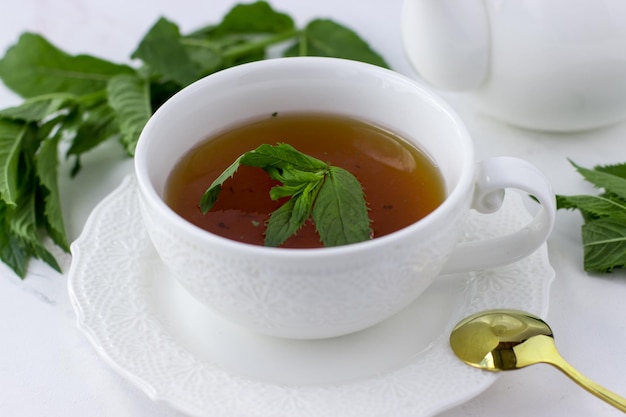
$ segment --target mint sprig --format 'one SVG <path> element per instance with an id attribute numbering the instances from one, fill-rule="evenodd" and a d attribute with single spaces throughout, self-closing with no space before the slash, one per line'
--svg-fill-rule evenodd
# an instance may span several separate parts
<path id="1" fill-rule="evenodd" d="M 557 195 L 557 209 L 574 209 L 579 210 L 583 217 L 582 236 L 584 255 L 584 269 L 591 272 L 609 272 L 616 268 L 626 268 L 626 163 L 602 166 L 597 166 L 592 169 L 584 168 L 570 161 L 583 178 L 604 192 L 598 195 L 577 195 L 571 196 Z"/>
<path id="2" fill-rule="evenodd" d="M 290 15 L 274 10 L 265 0 L 254 3 L 236 5 L 218 22 L 186 34 L 181 32 L 177 24 L 161 17 L 147 32 L 129 59 L 134 65 L 117 64 L 91 55 L 70 55 L 36 33 L 24 33 L 0 60 L 0 77 L 5 85 L 25 100 L 15 107 L 0 110 L 0 259 L 22 277 L 26 275 L 29 260 L 33 257 L 42 259 L 58 270 L 60 266 L 41 242 L 44 235 L 48 235 L 62 250 L 70 251 L 62 216 L 57 179 L 61 157 L 72 161 L 71 176 L 80 173 L 82 154 L 96 149 L 104 141 L 117 140 L 132 158 L 140 132 L 152 113 L 166 100 L 185 86 L 206 75 L 243 63 L 265 59 L 269 56 L 269 47 L 282 46 L 282 56 L 327 56 L 354 59 L 386 67 L 386 62 L 349 28 L 327 19 L 315 19 L 298 29 Z M 296 199 L 292 210 L 283 209 L 289 216 L 300 215 L 301 206 L 308 206 Z M 279 221 L 277 214 L 276 224 L 287 224 L 287 232 L 294 226 L 288 221 Z M 304 194 L 318 192 L 314 190 L 301 190 Z"/>
<path id="3" fill-rule="evenodd" d="M 361 184 L 349 171 L 329 164 L 300 152 L 290 145 L 283 143 L 275 145 L 262 145 L 254 150 L 245 153 L 235 160 L 207 189 L 200 200 L 200 209 L 205 214 L 212 209 L 217 200 L 223 184 L 228 179 L 234 176 L 239 166 L 261 167 L 272 179 L 282 183 L 271 188 L 269 194 L 274 201 L 285 197 L 290 198 L 269 216 L 265 233 L 265 246 L 278 247 L 297 232 L 311 216 L 324 247 L 337 246 L 369 240 L 372 234 L 367 206 Z"/>

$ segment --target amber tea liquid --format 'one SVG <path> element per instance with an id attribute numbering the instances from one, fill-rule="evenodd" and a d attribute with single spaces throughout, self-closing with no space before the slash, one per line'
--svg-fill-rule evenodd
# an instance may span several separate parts
<path id="1" fill-rule="evenodd" d="M 269 198 L 269 189 L 276 184 L 261 168 L 241 166 L 234 177 L 224 183 L 218 199 L 211 211 L 204 215 L 200 212 L 199 201 L 205 190 L 238 156 L 263 144 L 288 143 L 300 151 L 351 172 L 362 184 L 368 206 L 374 238 L 394 232 L 415 222 L 434 210 L 445 198 L 444 182 L 439 170 L 425 154 L 395 134 L 361 120 L 322 114 L 279 114 L 238 126 L 211 138 L 190 151 L 177 165 L 170 175 L 166 186 L 165 201 L 178 214 L 192 223 L 212 233 L 241 242 L 263 245 L 265 226 L 270 214 L 282 204 L 285 200 L 274 201 Z M 280 247 L 295 248 L 323 247 L 311 219 L 300 231 Z"/>

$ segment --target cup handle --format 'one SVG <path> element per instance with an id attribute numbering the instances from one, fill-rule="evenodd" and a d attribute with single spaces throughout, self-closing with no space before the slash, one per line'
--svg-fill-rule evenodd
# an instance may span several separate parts
<path id="1" fill-rule="evenodd" d="M 505 188 L 517 188 L 534 196 L 541 204 L 541 209 L 529 223 L 518 231 L 504 236 L 471 242 L 464 242 L 457 245 L 443 268 L 442 274 L 456 273 L 513 263 L 531 254 L 546 241 L 554 226 L 556 211 L 556 200 L 548 179 L 533 165 L 523 160 L 512 157 L 494 157 L 477 164 L 475 184 L 472 207 L 482 213 L 493 213 L 499 209 L 504 199 Z"/>

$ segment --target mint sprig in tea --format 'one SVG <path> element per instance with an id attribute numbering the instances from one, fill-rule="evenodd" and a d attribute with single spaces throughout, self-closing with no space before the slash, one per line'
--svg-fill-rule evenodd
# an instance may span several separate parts
<path id="1" fill-rule="evenodd" d="M 205 230 L 230 239 L 251 244 L 292 248 L 307 248 L 344 245 L 382 236 L 408 226 L 434 210 L 446 197 L 441 174 L 427 155 L 395 134 L 375 125 L 356 119 L 323 114 L 278 114 L 238 126 L 212 137 L 188 153 L 178 164 L 171 174 L 166 189 L 165 201 L 180 215 Z"/>

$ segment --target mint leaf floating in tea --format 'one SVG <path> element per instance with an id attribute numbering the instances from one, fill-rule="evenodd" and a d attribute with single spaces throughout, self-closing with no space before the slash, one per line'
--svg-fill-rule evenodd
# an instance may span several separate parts
<path id="1" fill-rule="evenodd" d="M 582 228 L 582 237 L 584 253 L 584 269 L 593 272 L 609 272 L 616 268 L 626 268 L 626 164 L 620 164 L 594 167 L 594 169 L 583 168 L 570 161 L 579 173 L 588 181 L 604 191 L 599 195 L 583 195 L 569 196 L 557 195 L 557 209 L 575 209 L 580 211 L 584 220 Z"/>
<path id="2" fill-rule="evenodd" d="M 349 243 L 353 240 L 351 236 L 361 236 L 364 241 L 372 235 L 368 222 L 353 220 L 366 218 L 368 214 L 360 185 L 355 177 L 346 170 L 338 167 L 330 166 L 325 180 L 320 190 L 312 212 L 316 227 L 325 246 L 336 246 Z"/>
<path id="3" fill-rule="evenodd" d="M 337 246 L 369 240 L 372 234 L 367 206 L 362 188 L 357 179 L 347 170 L 333 166 L 300 152 L 288 144 L 281 143 L 277 145 L 262 145 L 254 150 L 244 153 L 219 176 L 213 182 L 202 196 L 199 209 L 205 214 L 213 207 L 217 200 L 224 182 L 235 175 L 239 166 L 261 167 L 272 179 L 282 183 L 271 188 L 270 197 L 274 200 L 290 198 L 270 215 L 265 235 L 265 246 L 278 247 L 298 231 L 312 215 L 316 229 L 324 246 Z"/>

